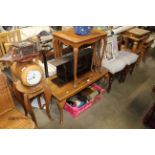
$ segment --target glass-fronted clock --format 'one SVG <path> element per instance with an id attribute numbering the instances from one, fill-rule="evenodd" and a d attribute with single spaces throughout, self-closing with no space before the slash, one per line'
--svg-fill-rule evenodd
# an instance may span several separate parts
<path id="1" fill-rule="evenodd" d="M 36 70 L 32 70 L 28 72 L 27 75 L 26 79 L 28 84 L 32 86 L 38 84 L 41 80 L 42 76 L 40 72 L 41 71 Z"/>

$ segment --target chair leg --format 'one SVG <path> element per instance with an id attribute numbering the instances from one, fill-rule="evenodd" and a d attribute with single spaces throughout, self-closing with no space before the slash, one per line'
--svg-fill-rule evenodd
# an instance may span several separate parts
<path id="1" fill-rule="evenodd" d="M 122 83 L 120 82 L 125 82 L 128 70 L 128 66 L 126 66 L 120 73 L 119 82 Z"/>
<path id="2" fill-rule="evenodd" d="M 129 72 L 131 76 L 135 67 L 136 63 L 134 63 L 130 65 Z"/>
<path id="3" fill-rule="evenodd" d="M 107 89 L 106 89 L 108 93 L 110 92 L 113 80 L 114 80 L 114 75 L 110 73 L 109 74 L 109 78 L 108 82 Z"/>

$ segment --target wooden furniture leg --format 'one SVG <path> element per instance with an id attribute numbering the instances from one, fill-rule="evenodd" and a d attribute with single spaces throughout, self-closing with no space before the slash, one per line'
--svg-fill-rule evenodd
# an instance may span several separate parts
<path id="1" fill-rule="evenodd" d="M 91 65 L 91 71 L 94 71 L 93 67 L 94 69 L 96 62 L 96 45 L 94 44 L 91 46 L 93 50 L 92 62 Z"/>
<path id="2" fill-rule="evenodd" d="M 40 109 L 44 108 L 43 107 L 41 103 L 41 101 L 40 96 L 41 98 L 40 94 L 37 98 L 37 101 Z"/>
<path id="3" fill-rule="evenodd" d="M 127 72 L 128 68 L 127 70 L 128 66 L 127 66 L 120 72 L 120 76 L 119 79 L 118 79 L 120 83 L 125 82 L 127 74 Z"/>
<path id="4" fill-rule="evenodd" d="M 99 58 L 99 63 L 98 65 L 100 72 L 102 67 L 102 62 L 104 55 L 105 49 L 106 51 L 107 39 L 105 38 L 100 40 L 100 43 L 101 47 L 100 45 Z"/>
<path id="5" fill-rule="evenodd" d="M 35 123 L 38 128 L 38 126 L 37 121 L 34 113 L 32 109 L 32 106 L 31 105 L 27 94 L 24 94 L 24 102 L 27 112 L 31 115 L 32 119 Z"/>
<path id="6" fill-rule="evenodd" d="M 53 45 L 55 58 L 57 58 L 61 56 L 60 51 L 59 44 L 60 44 L 59 40 L 55 39 L 53 39 Z"/>
<path id="7" fill-rule="evenodd" d="M 52 97 L 51 91 L 47 84 L 46 83 L 45 81 L 42 85 L 43 85 L 44 91 L 44 96 L 46 109 L 47 116 L 50 117 L 48 118 L 52 120 L 52 118 L 50 113 L 49 106 L 51 102 L 51 95 Z"/>
<path id="8" fill-rule="evenodd" d="M 136 41 L 134 41 L 132 49 L 132 50 L 135 54 L 138 48 L 138 42 Z"/>
<path id="9" fill-rule="evenodd" d="M 114 76 L 113 78 L 114 75 L 113 76 L 110 72 L 109 75 L 109 79 L 107 89 L 108 94 L 109 93 L 111 89 L 112 83 L 114 79 Z"/>
<path id="10" fill-rule="evenodd" d="M 78 48 L 74 48 L 73 50 L 74 60 L 74 87 L 78 86 L 77 85 L 77 71 L 78 57 L 78 53 L 79 49 Z"/>
<path id="11" fill-rule="evenodd" d="M 26 117 L 28 114 L 27 110 L 23 101 L 23 97 L 21 93 L 17 91 L 14 85 L 10 88 L 12 92 L 13 95 L 14 93 L 15 98 L 20 102 L 24 110 L 25 114 Z"/>
<path id="12" fill-rule="evenodd" d="M 130 75 L 132 75 L 133 71 L 135 67 L 136 63 L 132 64 L 131 63 L 129 70 Z"/>
<path id="13" fill-rule="evenodd" d="M 49 107 L 50 103 L 50 99 L 48 98 L 47 97 L 44 93 L 45 97 L 45 99 L 46 105 L 45 103 L 46 108 L 46 112 L 49 119 L 52 120 L 53 120 L 50 113 Z"/>
<path id="14" fill-rule="evenodd" d="M 58 101 L 56 102 L 59 110 L 60 116 L 60 124 L 63 124 L 63 116 L 64 104 L 66 101 L 65 100 L 61 101 L 56 100 Z"/>
<path id="15" fill-rule="evenodd" d="M 59 40 L 58 45 L 59 57 L 62 57 L 62 47 L 63 45 Z"/>

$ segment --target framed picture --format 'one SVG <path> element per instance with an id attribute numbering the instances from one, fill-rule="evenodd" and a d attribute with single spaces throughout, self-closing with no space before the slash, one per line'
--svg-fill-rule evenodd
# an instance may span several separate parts
<path id="1" fill-rule="evenodd" d="M 105 52 L 105 59 L 107 62 L 111 61 L 115 59 L 114 53 L 113 49 L 114 51 L 113 43 L 112 39 L 109 39 L 107 43 L 106 49 Z"/>

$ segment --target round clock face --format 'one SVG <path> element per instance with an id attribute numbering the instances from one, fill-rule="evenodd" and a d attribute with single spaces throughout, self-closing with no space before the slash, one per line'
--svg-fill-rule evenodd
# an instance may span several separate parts
<path id="1" fill-rule="evenodd" d="M 41 73 L 40 72 L 36 70 L 31 70 L 33 71 L 29 71 L 27 74 L 27 78 L 26 76 L 27 82 L 30 86 L 31 85 L 35 85 L 39 83 L 42 77 Z"/>

